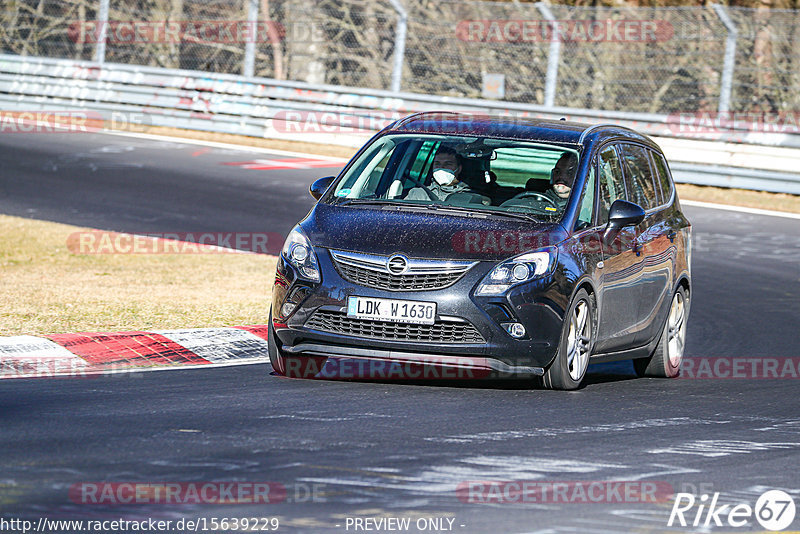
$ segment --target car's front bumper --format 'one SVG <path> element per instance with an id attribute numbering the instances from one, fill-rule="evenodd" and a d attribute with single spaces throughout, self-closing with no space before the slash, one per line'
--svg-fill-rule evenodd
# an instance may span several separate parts
<path id="1" fill-rule="evenodd" d="M 328 251 L 324 249 L 316 249 L 322 277 L 321 283 L 313 284 L 297 280 L 295 269 L 281 258 L 278 262 L 276 282 L 273 292 L 273 325 L 279 349 L 296 363 L 312 357 L 319 366 L 335 366 L 339 373 L 347 366 L 347 373 L 359 373 L 366 369 L 390 369 L 415 364 L 454 370 L 470 379 L 468 370 L 477 376 L 540 376 L 555 356 L 562 330 L 565 302 L 558 284 L 552 276 L 530 282 L 501 297 L 475 297 L 472 292 L 485 275 L 495 266 L 496 262 L 479 262 L 454 284 L 444 289 L 419 291 L 390 291 L 358 285 L 343 278 L 337 270 Z M 437 302 L 437 320 L 469 322 L 483 339 L 480 343 L 435 342 L 428 339 L 402 340 L 357 336 L 311 328 L 306 325 L 317 311 L 345 314 L 349 296 L 357 296 Z M 509 321 L 523 323 L 527 333 L 525 339 L 514 339 L 500 324 Z M 290 298 L 296 302 L 297 308 L 285 318 L 280 315 L 283 304 Z M 330 357 L 330 362 L 319 361 Z"/>
<path id="2" fill-rule="evenodd" d="M 283 351 L 287 356 L 287 374 L 291 376 L 315 376 L 320 378 L 343 379 L 354 379 L 365 378 L 412 380 L 427 379 L 450 379 L 505 378 L 509 377 L 522 378 L 536 377 L 544 375 L 544 368 L 531 366 L 513 366 L 495 358 L 387 350 L 369 349 L 344 345 L 330 345 L 311 342 L 302 342 L 292 346 L 283 346 Z M 311 361 L 312 357 L 325 357 L 325 362 Z M 318 365 L 318 369 L 311 369 L 311 365 Z"/>

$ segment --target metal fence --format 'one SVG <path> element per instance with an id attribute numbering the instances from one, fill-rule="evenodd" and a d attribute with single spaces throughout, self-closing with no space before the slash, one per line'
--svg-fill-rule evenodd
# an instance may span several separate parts
<path id="1" fill-rule="evenodd" d="M 586 123 L 609 122 L 630 126 L 655 136 L 668 155 L 676 182 L 800 194 L 799 135 L 783 136 L 780 148 L 765 146 L 775 144 L 768 136 L 759 145 L 753 132 L 730 130 L 713 134 L 712 140 L 737 142 L 736 156 L 743 156 L 749 168 L 743 168 L 741 158 L 735 157 L 726 143 L 711 143 L 701 148 L 682 144 L 666 115 L 556 108 L 526 104 L 406 93 L 250 77 L 238 75 L 109 63 L 99 69 L 96 62 L 0 55 L 0 116 L 1 132 L 60 132 L 125 131 L 147 133 L 152 125 L 355 147 L 361 145 L 375 130 L 411 112 L 447 109 L 468 114 L 495 114 L 510 117 L 537 117 L 552 121 L 561 117 Z"/>
<path id="2" fill-rule="evenodd" d="M 267 77 L 274 79 L 472 98 L 491 95 L 504 101 L 565 107 L 659 113 L 726 110 L 779 112 L 800 110 L 800 11 L 728 8 L 713 4 L 705 7 L 583 7 L 512 2 L 475 2 L 444 0 L 17 0 L 0 7 L 0 53 L 78 59 Z"/>

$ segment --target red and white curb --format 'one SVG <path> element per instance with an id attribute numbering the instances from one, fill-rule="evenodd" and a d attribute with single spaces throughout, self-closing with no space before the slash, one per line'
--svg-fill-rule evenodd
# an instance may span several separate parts
<path id="1" fill-rule="evenodd" d="M 100 333 L 55 334 L 44 337 L 27 336 L 0 337 L 0 379 L 14 378 L 87 377 L 123 372 L 200 367 L 254 364 L 269 362 L 266 325 L 220 328 Z"/>
<path id="2" fill-rule="evenodd" d="M 294 158 L 290 159 L 257 159 L 248 161 L 230 162 L 222 163 L 225 165 L 242 167 L 247 170 L 283 170 L 300 169 L 325 168 L 339 168 L 343 167 L 343 163 L 338 161 L 332 161 L 328 159 L 312 158 Z"/>

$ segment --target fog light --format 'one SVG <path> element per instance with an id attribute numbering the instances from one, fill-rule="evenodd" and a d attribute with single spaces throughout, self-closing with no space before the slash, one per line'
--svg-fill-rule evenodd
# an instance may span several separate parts
<path id="1" fill-rule="evenodd" d="M 524 326 L 520 323 L 503 323 L 502 325 L 507 332 L 513 337 L 519 339 L 525 336 L 526 332 Z"/>
<path id="2" fill-rule="evenodd" d="M 282 317 L 286 317 L 292 313 L 295 309 L 296 308 L 296 304 L 291 302 L 285 302 L 281 308 L 281 315 Z"/>

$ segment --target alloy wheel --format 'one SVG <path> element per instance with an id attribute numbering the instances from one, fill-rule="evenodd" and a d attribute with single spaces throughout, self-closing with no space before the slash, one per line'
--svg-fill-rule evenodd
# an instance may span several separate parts
<path id="1" fill-rule="evenodd" d="M 679 291 L 676 293 L 671 306 L 668 324 L 668 340 L 669 362 L 672 367 L 676 368 L 680 366 L 683 355 L 685 341 L 686 325 L 686 305 L 683 293 Z"/>
<path id="2" fill-rule="evenodd" d="M 581 300 L 574 308 L 573 312 L 570 319 L 570 327 L 568 336 L 567 355 L 567 367 L 571 378 L 575 381 L 580 381 L 584 374 L 588 365 L 590 351 L 592 331 L 592 327 L 589 315 L 589 305 L 585 300 Z"/>

